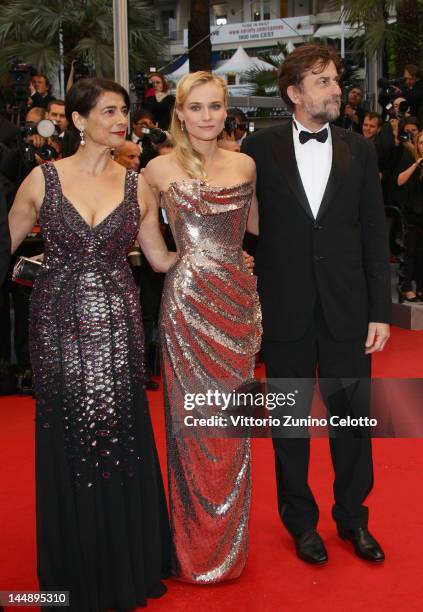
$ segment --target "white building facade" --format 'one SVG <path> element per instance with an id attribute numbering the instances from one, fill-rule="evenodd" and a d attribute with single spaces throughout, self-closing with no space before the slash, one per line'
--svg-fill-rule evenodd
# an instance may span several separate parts
<path id="1" fill-rule="evenodd" d="M 330 38 L 340 38 L 333 29 L 341 21 L 339 12 L 330 11 L 331 0 L 226 0 L 210 0 L 210 21 L 212 36 L 212 50 L 219 55 L 218 59 L 228 59 L 238 46 L 243 46 L 250 55 L 270 51 L 277 46 L 277 42 L 295 44 L 314 37 L 321 26 L 331 25 Z M 190 5 L 189 0 L 155 0 L 156 16 L 156 24 L 169 40 L 170 55 L 175 58 L 187 53 L 188 49 L 188 28 Z"/>

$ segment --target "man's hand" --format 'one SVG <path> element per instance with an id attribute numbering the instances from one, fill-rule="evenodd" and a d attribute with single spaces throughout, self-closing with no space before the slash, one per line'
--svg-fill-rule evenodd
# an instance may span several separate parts
<path id="1" fill-rule="evenodd" d="M 27 136 L 25 139 L 26 142 L 32 144 L 33 147 L 37 149 L 43 146 L 45 142 L 45 138 L 41 136 L 38 134 L 34 134 Z"/>
<path id="2" fill-rule="evenodd" d="M 368 328 L 368 335 L 365 344 L 365 354 L 369 354 L 382 351 L 384 347 L 390 336 L 390 328 L 389 324 L 384 323 L 370 322 Z"/>
<path id="3" fill-rule="evenodd" d="M 350 119 L 356 123 L 358 123 L 358 118 L 356 114 L 356 112 L 351 105 L 347 104 L 345 107 L 344 112 L 344 114 L 350 118 Z"/>

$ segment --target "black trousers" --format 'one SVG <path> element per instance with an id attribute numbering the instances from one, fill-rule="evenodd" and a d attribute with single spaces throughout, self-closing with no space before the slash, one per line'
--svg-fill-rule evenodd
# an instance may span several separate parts
<path id="1" fill-rule="evenodd" d="M 401 289 L 404 292 L 413 291 L 412 282 L 413 278 L 416 282 L 416 291 L 420 293 L 423 291 L 423 222 L 418 225 L 410 225 L 407 230 L 405 238 L 404 267 L 403 265 L 403 279 Z"/>
<path id="2" fill-rule="evenodd" d="M 320 381 L 320 389 L 329 414 L 342 416 L 368 416 L 370 400 L 370 357 L 364 354 L 365 337 L 346 341 L 338 341 L 331 335 L 324 318 L 321 307 L 318 302 L 311 324 L 305 335 L 299 340 L 287 342 L 263 342 L 263 355 L 266 368 L 267 378 L 300 378 L 315 379 L 317 370 Z M 373 474 L 370 433 L 348 429 L 339 436 L 330 438 L 330 448 L 335 475 L 333 517 L 340 529 L 347 529 L 367 525 L 368 509 L 362 504 L 373 486 Z M 308 483 L 308 470 L 310 450 L 310 438 L 283 438 L 273 437 L 279 514 L 288 531 L 295 535 L 316 527 L 319 515 L 318 507 Z M 340 386 L 339 393 L 335 392 L 338 378 L 359 379 L 352 387 L 352 391 L 349 395 Z M 313 389 L 309 388 L 309 402 L 302 403 L 301 414 L 294 415 L 304 417 L 310 411 Z"/>

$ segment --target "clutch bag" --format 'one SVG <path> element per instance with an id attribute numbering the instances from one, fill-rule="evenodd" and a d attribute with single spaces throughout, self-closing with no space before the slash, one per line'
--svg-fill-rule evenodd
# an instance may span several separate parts
<path id="1" fill-rule="evenodd" d="M 12 280 L 17 283 L 25 286 L 32 287 L 33 285 L 42 262 L 38 261 L 25 257 L 21 256 L 18 259 L 13 269 L 12 276 Z"/>

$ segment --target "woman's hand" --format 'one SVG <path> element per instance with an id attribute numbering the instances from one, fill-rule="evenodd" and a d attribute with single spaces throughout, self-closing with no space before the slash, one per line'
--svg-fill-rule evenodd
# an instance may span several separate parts
<path id="1" fill-rule="evenodd" d="M 254 257 L 245 251 L 243 249 L 243 255 L 246 266 L 252 273 L 254 269 L 254 265 L 255 261 Z"/>
<path id="2" fill-rule="evenodd" d="M 411 177 L 414 173 L 420 166 L 420 165 L 423 160 L 423 158 L 420 158 L 414 162 L 411 166 L 404 171 L 399 174 L 397 180 L 398 187 L 399 186 L 403 186 Z"/>
<path id="3" fill-rule="evenodd" d="M 34 261 L 38 261 L 43 262 L 44 258 L 44 253 L 42 253 L 28 258 Z"/>

